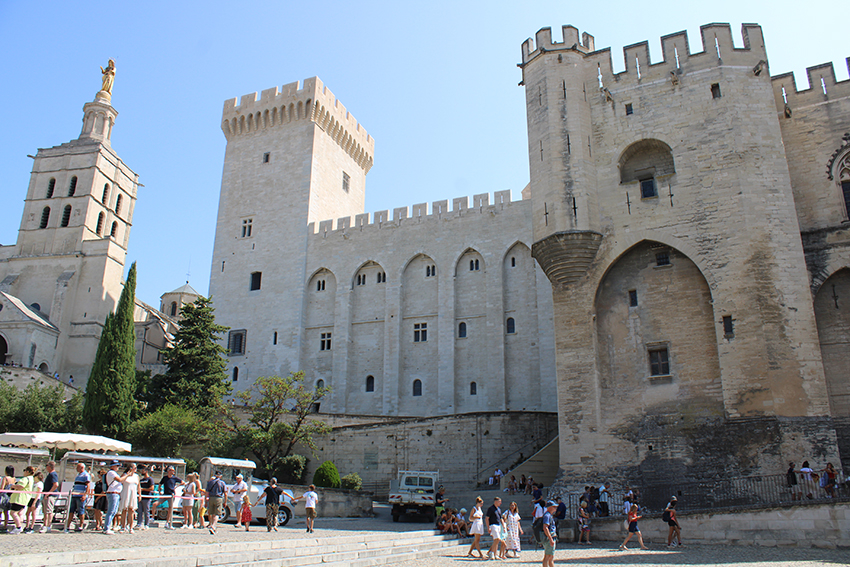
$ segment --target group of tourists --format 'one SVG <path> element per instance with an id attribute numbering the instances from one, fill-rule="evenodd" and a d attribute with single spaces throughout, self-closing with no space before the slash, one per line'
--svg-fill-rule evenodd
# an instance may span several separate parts
<path id="1" fill-rule="evenodd" d="M 76 474 L 69 494 L 70 498 L 63 531 L 68 534 L 76 522 L 75 532 L 84 531 L 88 504 L 91 500 L 91 512 L 94 520 L 90 527 L 107 535 L 149 529 L 152 511 L 162 504 L 166 512 L 165 530 L 174 530 L 173 518 L 177 487 L 182 486 L 182 528 L 208 529 L 214 535 L 229 495 L 236 502 L 236 528 L 244 526 L 247 531 L 251 522 L 251 503 L 247 485 L 239 473 L 236 483 L 228 490 L 220 471 L 216 471 L 204 488 L 197 473 L 190 473 L 185 480 L 178 478 L 173 467 L 167 467 L 160 481 L 156 484 L 145 464 L 124 463 L 114 460 L 97 472 L 98 480 L 93 480 L 84 463 L 76 463 Z M 16 478 L 14 466 L 7 466 L 0 482 L 0 511 L 8 534 L 27 534 L 35 531 L 36 511 L 41 506 L 43 519 L 39 533 L 51 533 L 57 498 L 63 494 L 54 461 L 47 461 L 44 474 L 31 465 L 25 468 L 21 477 Z M 280 498 L 283 492 L 273 478 L 253 506 L 265 499 L 267 531 L 277 531 Z M 318 500 L 314 485 L 310 485 L 309 490 L 291 502 L 305 500 L 307 532 L 312 534 Z M 154 493 L 157 485 L 160 489 L 159 494 Z M 9 530 L 9 520 L 15 525 Z"/>
<path id="2" fill-rule="evenodd" d="M 786 472 L 786 483 L 792 500 L 801 500 L 805 497 L 810 500 L 818 498 L 835 498 L 839 480 L 837 471 L 831 463 L 827 463 L 825 467 L 818 471 L 813 470 L 808 461 L 803 461 L 801 468 L 796 470 L 794 462 L 789 462 L 789 468 Z"/>

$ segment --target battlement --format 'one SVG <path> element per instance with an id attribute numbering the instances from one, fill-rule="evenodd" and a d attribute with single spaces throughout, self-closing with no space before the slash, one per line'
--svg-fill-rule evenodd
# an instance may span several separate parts
<path id="1" fill-rule="evenodd" d="M 842 81 L 836 81 L 834 65 L 831 62 L 807 68 L 806 73 L 809 85 L 807 89 L 799 90 L 793 73 L 790 72 L 771 77 L 777 109 L 780 112 L 793 112 L 794 107 L 799 107 L 822 103 L 827 101 L 850 97 L 850 79 Z M 845 61 L 850 73 L 850 56 Z"/>
<path id="2" fill-rule="evenodd" d="M 512 205 L 510 190 L 494 192 L 492 204 L 489 193 L 473 195 L 471 207 L 467 196 L 452 199 L 450 209 L 448 199 L 432 202 L 429 215 L 427 203 L 416 204 L 411 207 L 395 207 L 391 218 L 388 210 L 359 214 L 353 217 L 343 217 L 336 220 L 336 229 L 334 229 L 334 219 L 319 221 L 318 228 L 314 222 L 308 223 L 308 234 L 320 236 L 324 238 L 341 231 L 348 233 L 352 231 L 375 230 L 390 226 L 395 228 L 425 222 L 460 218 L 487 213 L 496 214 Z"/>
<path id="3" fill-rule="evenodd" d="M 582 34 L 582 42 L 578 43 L 578 30 L 572 26 L 562 26 L 564 42 L 552 42 L 551 28 L 544 28 L 537 32 L 533 41 L 530 37 L 522 45 L 522 62 L 519 66 L 524 67 L 545 53 L 563 51 L 575 51 L 582 54 L 588 67 L 601 78 L 602 87 L 625 81 L 643 82 L 668 79 L 671 72 L 678 74 L 696 71 L 705 68 L 723 65 L 755 67 L 762 61 L 766 64 L 767 59 L 761 27 L 756 24 L 742 24 L 743 48 L 735 47 L 732 36 L 731 25 L 724 23 L 712 23 L 700 27 L 702 51 L 691 53 L 687 32 L 683 31 L 661 37 L 663 60 L 654 64 L 650 60 L 648 40 L 623 47 L 625 71 L 614 74 L 610 47 L 595 52 L 595 39 L 587 33 Z"/>
<path id="4" fill-rule="evenodd" d="M 373 166 L 374 140 L 317 76 L 301 82 L 295 82 L 261 91 L 259 99 L 256 92 L 244 95 L 240 99 L 234 98 L 225 100 L 222 117 L 222 130 L 227 140 L 303 120 L 310 120 L 323 130 L 367 172 Z"/>

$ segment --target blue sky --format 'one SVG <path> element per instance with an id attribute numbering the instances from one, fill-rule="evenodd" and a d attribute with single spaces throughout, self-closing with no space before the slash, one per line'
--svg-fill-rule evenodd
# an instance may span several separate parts
<path id="1" fill-rule="evenodd" d="M 846 27 L 850 17 L 849 2 L 620 2 L 526 2 L 434 1 L 422 3 L 365 1 L 261 2 L 71 2 L 0 0 L 1 106 L 6 109 L 0 137 L 0 244 L 15 243 L 32 164 L 27 155 L 78 137 L 84 103 L 92 100 L 100 85 L 99 67 L 114 57 L 118 69 L 111 102 L 119 113 L 112 140 L 113 147 L 141 180 L 127 260 L 139 262 L 138 297 L 156 306 L 160 295 L 189 281 L 200 293 L 207 293 L 225 141 L 220 129 L 221 109 L 226 99 L 318 75 L 376 140 L 375 165 L 367 177 L 367 212 L 511 188 L 516 199 L 528 180 L 524 93 L 519 86 L 520 44 L 544 26 L 560 38 L 560 25 L 571 24 L 595 36 L 597 48 L 611 47 L 616 71 L 624 68 L 621 47 L 648 39 L 653 62 L 660 60 L 660 36 L 687 29 L 692 50 L 699 50 L 699 25 L 715 22 L 729 22 L 739 47 L 741 22 L 763 25 L 772 75 L 795 71 L 799 90 L 806 87 L 805 68 L 833 60 L 838 80 L 848 79 L 845 59 L 850 53 Z"/>

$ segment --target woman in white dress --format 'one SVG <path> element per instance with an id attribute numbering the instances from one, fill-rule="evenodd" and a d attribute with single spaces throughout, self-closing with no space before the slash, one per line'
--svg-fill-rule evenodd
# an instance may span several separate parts
<path id="1" fill-rule="evenodd" d="M 483 501 L 480 497 L 476 497 L 475 504 L 473 509 L 470 514 L 471 527 L 469 533 L 474 536 L 474 540 L 470 548 L 467 557 L 475 557 L 472 550 L 478 550 L 478 558 L 484 559 L 484 556 L 480 546 L 480 539 L 484 532 L 483 512 L 482 509 Z"/>
<path id="2" fill-rule="evenodd" d="M 184 522 L 182 527 L 190 529 L 194 527 L 193 514 L 193 509 L 196 493 L 195 473 L 190 473 L 187 477 L 187 483 L 183 486 L 182 501 L 182 506 Z"/>
<path id="3" fill-rule="evenodd" d="M 505 542 L 507 550 L 506 553 L 513 551 L 514 558 L 519 556 L 521 550 L 520 541 L 520 535 L 524 534 L 520 522 L 521 518 L 518 512 L 518 507 L 515 501 L 511 503 L 508 510 L 504 512 L 503 516 L 507 529 L 507 537 Z"/>
<path id="4" fill-rule="evenodd" d="M 119 479 L 122 485 L 122 490 L 120 499 L 121 521 L 121 526 L 120 531 L 127 531 L 131 534 L 135 533 L 133 529 L 135 518 L 136 509 L 138 508 L 139 492 L 139 484 L 140 480 L 137 471 L 136 463 L 130 463 L 127 467 L 124 473 Z"/>

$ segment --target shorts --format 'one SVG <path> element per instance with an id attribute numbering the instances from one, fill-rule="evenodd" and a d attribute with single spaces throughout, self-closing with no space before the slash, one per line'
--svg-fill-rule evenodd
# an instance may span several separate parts
<path id="1" fill-rule="evenodd" d="M 495 540 L 501 540 L 501 528 L 499 524 L 494 524 L 496 525 L 491 524 L 489 528 L 489 533 L 491 537 Z"/>
<path id="2" fill-rule="evenodd" d="M 629 523 L 628 531 L 631 533 L 636 533 L 640 531 L 638 527 L 638 523 L 636 521 L 634 522 Z"/>
<path id="3" fill-rule="evenodd" d="M 52 514 L 54 511 L 55 500 L 56 496 L 45 495 L 42 502 L 43 514 Z"/>
<path id="4" fill-rule="evenodd" d="M 85 516 L 85 505 L 83 500 L 81 496 L 72 496 L 71 501 L 70 507 L 69 514 L 72 518 L 75 515 Z"/>
<path id="5" fill-rule="evenodd" d="M 209 507 L 208 509 L 210 517 L 215 516 L 220 516 L 222 511 L 223 498 L 213 496 L 208 499 L 209 503 Z"/>
<path id="6" fill-rule="evenodd" d="M 315 508 L 305 508 L 306 516 L 307 518 L 311 519 L 315 519 L 317 516 Z"/>
<path id="7" fill-rule="evenodd" d="M 24 509 L 25 507 L 24 505 L 20 504 L 10 503 L 9 508 L 10 511 L 16 512 Z"/>
<path id="8" fill-rule="evenodd" d="M 555 543 L 550 543 L 549 538 L 544 536 L 541 537 L 544 551 L 544 555 L 554 555 L 555 547 Z"/>
<path id="9" fill-rule="evenodd" d="M 678 526 L 677 522 L 671 520 L 667 522 L 669 526 L 673 527 L 677 527 Z"/>
<path id="10" fill-rule="evenodd" d="M 27 508 L 34 508 L 34 506 L 36 503 L 37 498 L 31 498 L 28 503 L 27 506 Z"/>

